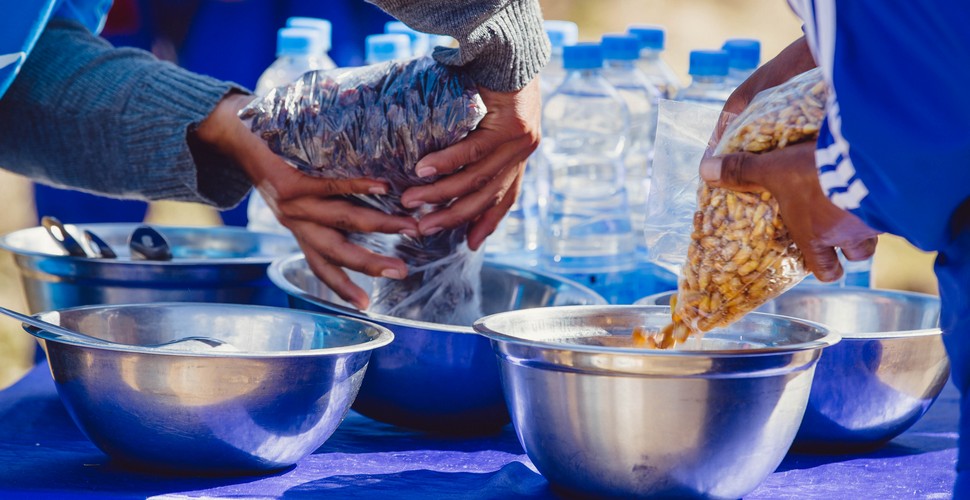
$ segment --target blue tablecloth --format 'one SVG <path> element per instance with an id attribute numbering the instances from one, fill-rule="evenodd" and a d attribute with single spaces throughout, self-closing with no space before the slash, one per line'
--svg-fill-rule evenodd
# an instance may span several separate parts
<path id="1" fill-rule="evenodd" d="M 230 478 L 196 478 L 156 476 L 133 472 L 111 462 L 79 432 L 60 403 L 45 362 L 40 364 L 18 383 L 0 393 L 0 498 L 324 498 L 391 498 L 395 500 L 439 498 L 555 498 L 547 483 L 535 470 L 519 444 L 510 425 L 497 436 L 471 439 L 434 438 L 382 424 L 352 412 L 326 444 L 294 467 L 269 476 Z M 844 499 L 949 498 L 956 457 L 958 393 L 950 384 L 926 416 L 911 429 L 880 450 L 864 455 L 834 457 L 790 454 L 782 464 L 748 499 Z"/>

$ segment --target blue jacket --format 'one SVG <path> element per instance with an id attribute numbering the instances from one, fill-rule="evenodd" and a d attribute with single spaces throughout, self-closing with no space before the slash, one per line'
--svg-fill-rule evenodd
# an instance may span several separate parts
<path id="1" fill-rule="evenodd" d="M 874 228 L 902 236 L 924 250 L 943 251 L 965 224 L 957 210 L 970 195 L 970 34 L 970 9 L 964 0 L 939 0 L 927 3 L 902 0 L 792 0 L 792 5 L 805 22 L 806 36 L 817 60 L 833 90 L 826 122 L 819 139 L 816 157 L 822 186 L 834 204 L 852 211 Z"/>
<path id="2" fill-rule="evenodd" d="M 13 81 L 51 17 L 70 19 L 80 22 L 93 33 L 100 33 L 113 0 L 18 0 L 13 2 L 8 2 L 2 7 L 3 15 L 0 19 L 0 97 L 2 97 Z"/>

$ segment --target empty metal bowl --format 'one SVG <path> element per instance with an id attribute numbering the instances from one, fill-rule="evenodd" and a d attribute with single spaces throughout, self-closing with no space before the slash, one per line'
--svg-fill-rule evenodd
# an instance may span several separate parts
<path id="1" fill-rule="evenodd" d="M 560 492 L 594 498 L 670 497 L 738 498 L 755 489 L 783 460 L 805 412 L 816 363 L 823 349 L 839 340 L 820 325 L 801 320 L 753 313 L 728 329 L 711 332 L 701 342 L 691 341 L 675 350 L 651 350 L 632 346 L 631 331 L 642 326 L 655 332 L 671 320 L 669 308 L 653 306 L 596 306 L 547 308 L 503 313 L 476 321 L 475 330 L 489 337 L 500 362 L 503 385 L 519 440 L 541 474 Z"/>
<path id="2" fill-rule="evenodd" d="M 43 313 L 38 317 L 88 335 L 128 345 L 113 347 L 63 340 L 53 334 L 29 326 L 24 329 L 45 343 L 51 371 L 60 397 L 76 424 L 95 445 L 116 461 L 140 467 L 208 474 L 235 474 L 288 467 L 318 448 L 342 421 L 358 391 L 372 350 L 388 344 L 394 336 L 382 327 L 355 319 L 277 308 L 219 304 L 163 303 L 140 305 L 91 306 Z M 205 336 L 222 340 L 240 352 L 220 348 L 183 352 L 142 347 L 188 336 Z"/>
<path id="3" fill-rule="evenodd" d="M 805 417 L 795 441 L 796 450 L 839 453 L 872 449 L 882 445 L 906 430 L 922 417 L 943 389 L 949 374 L 949 365 L 939 328 L 940 302 L 937 297 L 909 292 L 804 284 L 796 287 L 761 307 L 759 311 L 805 319 L 823 324 L 840 334 L 842 342 L 826 351 L 820 362 Z M 648 297 L 637 302 L 644 304 L 669 304 L 671 292 Z"/>
<path id="4" fill-rule="evenodd" d="M 407 320 L 359 311 L 345 302 L 313 275 L 301 254 L 273 262 L 269 270 L 270 279 L 289 295 L 290 305 L 295 308 L 338 314 L 369 320 L 388 328 L 395 333 L 395 343 L 375 353 L 354 409 L 371 418 L 393 424 L 431 432 L 461 434 L 482 434 L 494 432 L 509 421 L 495 360 L 487 339 L 474 333 L 471 326 L 455 326 Z M 605 300 L 594 292 L 567 280 L 510 266 L 486 262 L 482 271 L 482 309 L 485 314 L 519 309 L 570 304 L 604 304 Z M 358 282 L 366 288 L 372 281 L 358 277 Z"/>
<path id="5" fill-rule="evenodd" d="M 11 252 L 19 269 L 30 310 L 34 312 L 97 304 L 144 303 L 164 301 L 213 302 L 285 306 L 287 297 L 267 279 L 266 271 L 273 258 L 291 253 L 297 249 L 292 238 L 280 235 L 257 233 L 234 227 L 156 227 L 167 239 L 174 255 L 171 261 L 132 260 L 128 248 L 128 238 L 139 224 L 89 224 L 66 227 L 80 241 L 82 231 L 88 229 L 108 243 L 118 255 L 118 259 L 101 259 L 67 256 L 42 226 L 12 232 L 0 238 L 0 247 Z"/>

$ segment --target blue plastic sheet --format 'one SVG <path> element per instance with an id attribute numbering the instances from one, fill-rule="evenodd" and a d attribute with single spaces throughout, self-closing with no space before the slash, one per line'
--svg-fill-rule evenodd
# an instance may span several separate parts
<path id="1" fill-rule="evenodd" d="M 540 499 L 557 498 L 523 452 L 510 425 L 497 435 L 472 439 L 437 438 L 379 423 L 352 412 L 323 447 L 293 467 L 267 476 L 225 478 L 172 477 L 134 471 L 112 462 L 79 432 L 59 401 L 46 363 L 41 363 L 19 382 L 0 394 L 0 498 L 300 498 L 417 499 L 440 498 L 470 499 L 513 498 Z M 955 473 L 958 393 L 950 384 L 926 416 L 911 429 L 875 453 L 849 456 L 789 455 L 781 465 L 748 499 L 825 499 L 948 498 Z"/>

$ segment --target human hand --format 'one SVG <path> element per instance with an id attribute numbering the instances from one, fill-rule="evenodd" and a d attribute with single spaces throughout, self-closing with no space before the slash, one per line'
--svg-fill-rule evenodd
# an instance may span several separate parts
<path id="1" fill-rule="evenodd" d="M 517 92 L 501 93 L 479 87 L 479 91 L 488 111 L 475 130 L 462 140 L 447 148 L 427 155 L 416 164 L 416 172 L 423 177 L 441 174 L 450 174 L 431 184 L 409 188 L 402 195 L 402 204 L 411 209 L 426 203 L 443 204 L 453 201 L 447 207 L 423 216 L 418 225 L 421 235 L 429 235 L 470 222 L 467 239 L 470 248 L 476 251 L 497 226 L 516 200 L 526 160 L 538 145 L 541 108 L 538 78 Z"/>
<path id="2" fill-rule="evenodd" d="M 769 191 L 779 203 L 780 214 L 794 241 L 802 253 L 807 267 L 820 281 L 834 281 L 841 276 L 843 271 L 834 248 L 838 246 L 849 261 L 866 260 L 875 252 L 877 231 L 868 227 L 857 217 L 831 203 L 821 189 L 815 164 L 815 143 L 806 142 L 762 154 L 736 153 L 702 160 L 700 170 L 702 179 L 710 185 L 742 191 Z"/>
<path id="3" fill-rule="evenodd" d="M 775 57 L 760 67 L 731 94 L 725 103 L 711 142 L 712 148 L 718 143 L 727 125 L 731 119 L 741 113 L 759 92 L 781 84 L 798 75 L 816 67 L 815 62 L 804 35 L 784 49 Z"/>
<path id="4" fill-rule="evenodd" d="M 417 234 L 417 223 L 413 218 L 392 216 L 354 204 L 341 196 L 352 194 L 385 194 L 388 188 L 386 182 L 369 179 L 326 179 L 309 176 L 290 166 L 274 153 L 238 119 L 237 114 L 253 97 L 236 94 L 224 98 L 209 117 L 201 123 L 195 133 L 198 139 L 231 159 L 243 169 L 281 223 L 293 232 L 313 272 L 342 298 L 364 310 L 369 304 L 369 297 L 362 289 L 353 283 L 342 267 L 373 276 L 402 279 L 408 275 L 408 269 L 402 260 L 383 256 L 349 242 L 346 237 L 347 232 L 371 232 Z"/>

